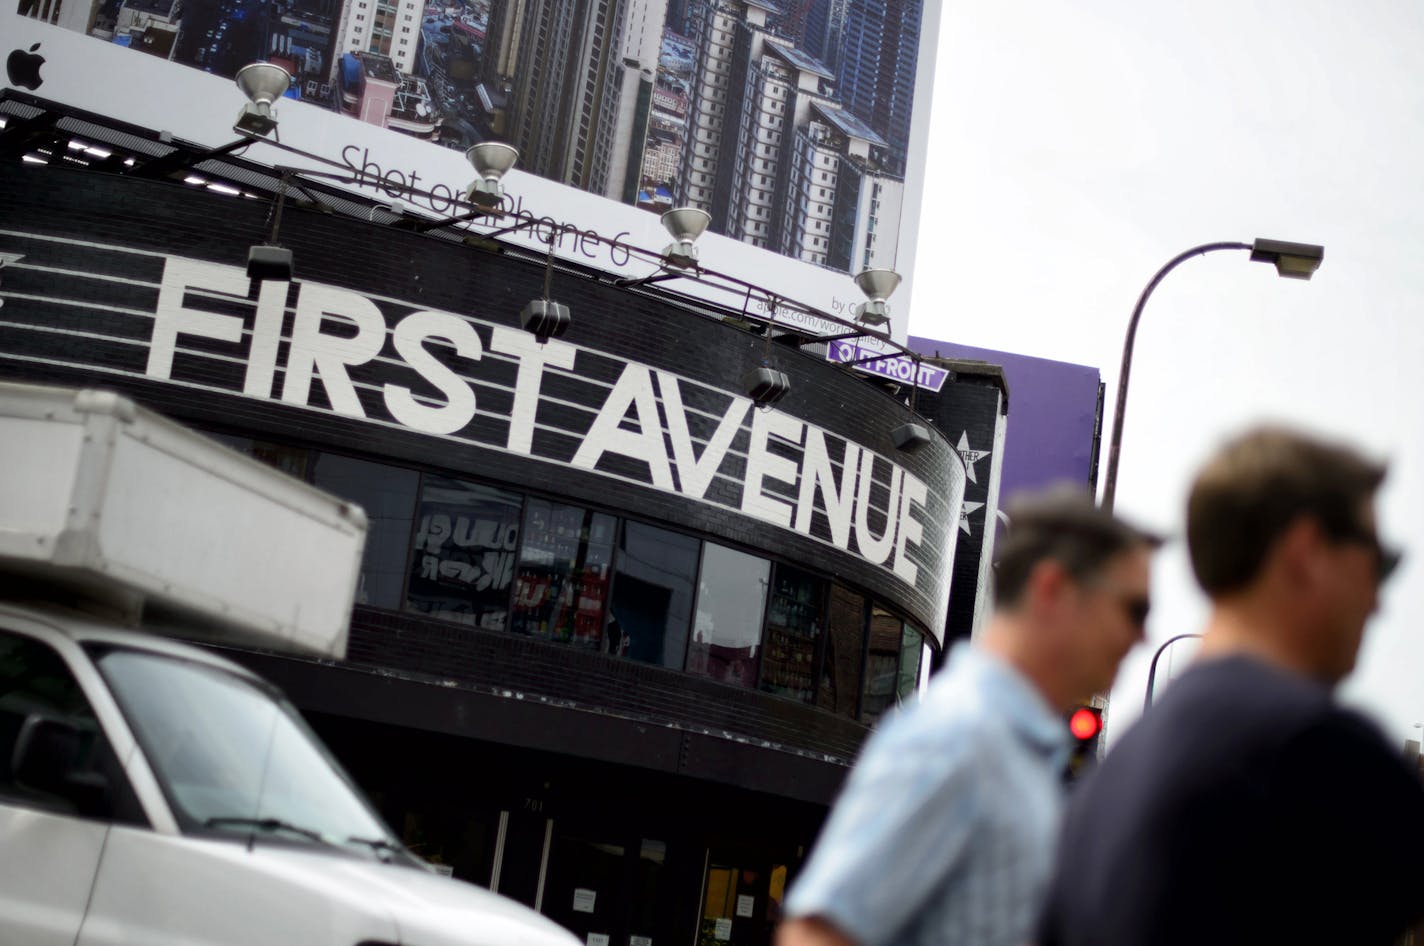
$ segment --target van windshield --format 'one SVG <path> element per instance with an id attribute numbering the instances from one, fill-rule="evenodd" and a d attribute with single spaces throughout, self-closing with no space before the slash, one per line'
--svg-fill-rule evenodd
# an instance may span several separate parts
<path id="1" fill-rule="evenodd" d="M 269 835 L 300 842 L 362 847 L 379 853 L 398 850 L 397 843 L 290 705 L 246 678 L 205 664 L 146 651 L 116 648 L 96 654 L 96 662 L 123 710 L 184 831 Z"/>

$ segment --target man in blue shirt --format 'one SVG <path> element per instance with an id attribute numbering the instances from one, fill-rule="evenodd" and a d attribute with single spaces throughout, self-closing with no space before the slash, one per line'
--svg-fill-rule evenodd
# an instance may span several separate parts
<path id="1" fill-rule="evenodd" d="M 1142 638 L 1149 600 L 1149 562 L 1158 540 L 1121 522 L 1077 492 L 1058 491 L 1014 504 L 1008 509 L 1011 524 L 995 559 L 996 613 L 975 641 L 957 644 L 919 702 L 887 719 L 866 744 L 804 870 L 790 892 L 776 946 L 1020 946 L 1028 940 L 1047 884 L 1058 823 L 1061 777 L 1070 742 L 1062 714 L 1075 703 L 1109 688 L 1124 654 Z"/>

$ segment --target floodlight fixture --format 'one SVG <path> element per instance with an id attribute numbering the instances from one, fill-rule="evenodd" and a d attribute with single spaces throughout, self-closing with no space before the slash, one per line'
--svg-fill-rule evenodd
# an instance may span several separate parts
<path id="1" fill-rule="evenodd" d="M 1273 263 L 1280 277 L 1309 280 L 1322 263 L 1324 251 L 1323 246 L 1259 238 L 1252 243 L 1250 257 L 1252 261 Z"/>
<path id="2" fill-rule="evenodd" d="M 479 176 L 466 188 L 465 199 L 481 208 L 494 209 L 501 205 L 504 194 L 501 182 L 503 175 L 513 167 L 519 156 L 518 150 L 511 145 L 499 142 L 482 142 L 467 149 L 464 155 Z"/>
<path id="3" fill-rule="evenodd" d="M 896 448 L 903 451 L 914 451 L 928 444 L 931 439 L 927 428 L 920 424 L 908 422 L 895 428 L 891 433 L 892 440 Z"/>
<path id="4" fill-rule="evenodd" d="M 250 100 L 241 110 L 235 124 L 235 128 L 263 137 L 278 126 L 273 104 L 290 88 L 291 75 L 280 66 L 267 62 L 257 62 L 242 67 L 235 76 L 236 85 Z"/>
<path id="5" fill-rule="evenodd" d="M 555 239 L 551 236 L 545 263 L 545 274 L 542 297 L 530 301 L 520 312 L 521 327 L 535 336 L 541 344 L 563 335 L 571 323 L 571 314 L 567 305 L 551 300 L 551 295 Z"/>
<path id="6" fill-rule="evenodd" d="M 789 393 L 791 384 L 785 372 L 766 366 L 762 366 L 754 369 L 748 373 L 745 379 L 745 389 L 757 408 L 766 409 L 777 403 Z"/>
<path id="7" fill-rule="evenodd" d="M 711 223 L 711 215 L 705 211 L 690 207 L 680 207 L 661 214 L 661 223 L 675 240 L 662 251 L 663 262 L 671 268 L 686 269 L 697 267 L 698 251 L 695 242 Z"/>
<path id="8" fill-rule="evenodd" d="M 291 281 L 293 274 L 293 255 L 290 249 L 274 245 L 255 245 L 250 248 L 247 264 L 247 277 L 254 282 L 269 280 Z"/>
<path id="9" fill-rule="evenodd" d="M 890 321 L 886 300 L 900 284 L 902 277 L 893 270 L 880 268 L 868 268 L 861 271 L 855 278 L 856 286 L 867 296 L 868 301 L 856 307 L 856 320 L 869 326 L 882 326 Z"/>
<path id="10" fill-rule="evenodd" d="M 541 343 L 563 335 L 571 323 L 570 309 L 563 303 L 547 299 L 535 299 L 526 304 L 520 314 L 521 327 L 533 334 Z"/>
<path id="11" fill-rule="evenodd" d="M 293 255 L 291 250 L 280 246 L 278 242 L 282 215 L 290 174 L 284 170 L 280 179 L 270 218 L 271 228 L 269 236 L 265 243 L 250 247 L 247 265 L 247 275 L 255 286 L 265 280 L 291 281 L 293 277 Z"/>

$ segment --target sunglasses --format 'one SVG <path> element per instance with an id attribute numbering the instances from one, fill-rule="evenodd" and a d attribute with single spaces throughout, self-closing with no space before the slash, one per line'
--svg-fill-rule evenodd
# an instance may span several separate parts
<path id="1" fill-rule="evenodd" d="M 1119 596 L 1119 602 L 1134 627 L 1145 628 L 1150 611 L 1150 600 L 1145 596 L 1137 596 Z"/>
<path id="2" fill-rule="evenodd" d="M 1126 592 L 1110 584 L 1095 582 L 1093 586 L 1109 594 L 1123 610 L 1134 627 L 1145 629 L 1151 607 L 1150 597 L 1145 595 L 1131 592 Z"/>
<path id="3" fill-rule="evenodd" d="M 1378 583 L 1383 584 L 1397 568 L 1402 560 L 1403 554 L 1401 550 L 1383 544 L 1376 533 L 1357 524 L 1353 524 L 1346 529 L 1333 531 L 1332 536 L 1337 541 L 1363 545 L 1372 552 L 1376 561 Z"/>

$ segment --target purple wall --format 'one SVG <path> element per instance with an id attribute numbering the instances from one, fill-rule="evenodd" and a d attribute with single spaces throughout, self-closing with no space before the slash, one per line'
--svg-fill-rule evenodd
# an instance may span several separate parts
<path id="1" fill-rule="evenodd" d="M 1087 485 L 1089 481 L 1098 431 L 1097 417 L 1100 377 L 1098 368 L 911 336 L 908 345 L 922 354 L 989 362 L 1003 367 L 1009 388 L 1008 421 L 1001 482 L 1000 505 L 1018 491 L 1066 481 Z"/>

